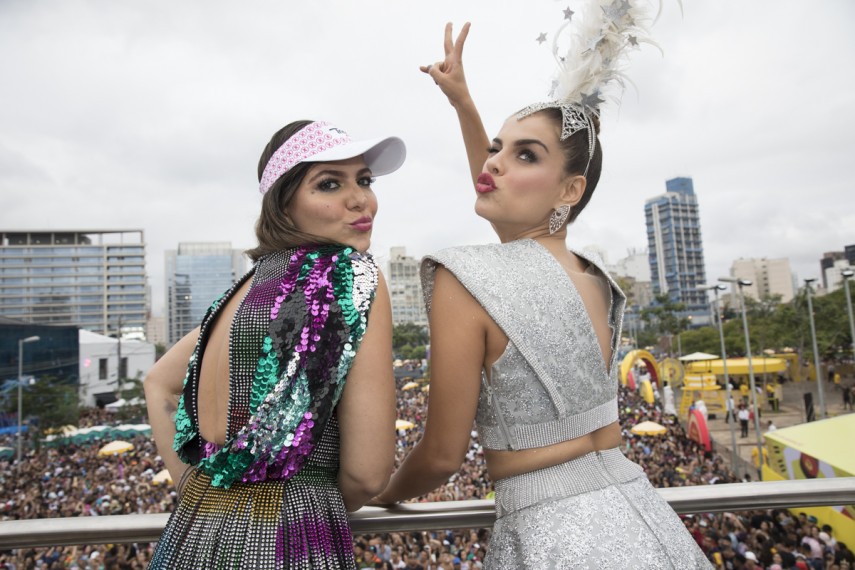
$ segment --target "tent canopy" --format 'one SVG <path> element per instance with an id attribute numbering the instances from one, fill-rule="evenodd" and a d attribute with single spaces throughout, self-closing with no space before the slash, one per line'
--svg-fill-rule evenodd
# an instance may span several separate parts
<path id="1" fill-rule="evenodd" d="M 630 431 L 634 434 L 639 435 L 661 435 L 667 433 L 667 428 L 653 421 L 645 421 L 633 426 Z"/>
<path id="2" fill-rule="evenodd" d="M 114 455 L 127 452 L 134 449 L 133 444 L 123 441 L 113 441 L 100 448 L 98 454 L 101 455 Z"/>
<path id="3" fill-rule="evenodd" d="M 696 352 L 680 357 L 679 360 L 684 362 L 703 361 L 720 359 L 720 356 L 702 352 Z"/>

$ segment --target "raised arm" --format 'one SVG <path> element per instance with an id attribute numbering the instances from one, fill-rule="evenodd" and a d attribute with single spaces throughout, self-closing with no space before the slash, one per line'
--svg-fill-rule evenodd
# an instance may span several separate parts
<path id="1" fill-rule="evenodd" d="M 487 316 L 482 307 L 448 270 L 440 268 L 436 271 L 432 308 L 429 318 L 431 335 L 431 373 L 428 415 L 424 435 L 393 476 L 389 486 L 371 503 L 376 504 L 388 504 L 423 495 L 445 483 L 460 467 L 468 450 L 471 432 L 477 408 L 481 370 L 484 360 Z"/>
<path id="2" fill-rule="evenodd" d="M 342 398 L 337 407 L 340 430 L 340 465 L 338 482 L 347 511 L 354 511 L 363 505 L 386 485 L 392 472 L 395 448 L 395 386 L 392 368 L 392 337 L 391 308 L 388 289 L 381 273 L 376 294 L 368 319 L 368 325 L 358 352 L 348 375 Z"/>
<path id="3" fill-rule="evenodd" d="M 199 328 L 196 328 L 180 340 L 153 365 L 144 381 L 144 387 L 148 416 L 158 453 L 161 457 L 175 485 L 179 484 L 181 477 L 189 466 L 181 461 L 173 447 L 173 442 L 176 432 L 174 417 L 183 388 L 183 384 L 189 359 L 195 347 L 199 334 Z"/>
<path id="4" fill-rule="evenodd" d="M 488 155 L 489 140 L 477 109 L 469 91 L 464 72 L 462 59 L 463 49 L 470 27 L 469 23 L 464 24 L 456 40 L 452 41 L 452 24 L 448 23 L 445 28 L 444 43 L 445 59 L 431 65 L 420 67 L 421 71 L 431 76 L 456 110 L 468 158 L 473 185 L 481 172 Z"/>

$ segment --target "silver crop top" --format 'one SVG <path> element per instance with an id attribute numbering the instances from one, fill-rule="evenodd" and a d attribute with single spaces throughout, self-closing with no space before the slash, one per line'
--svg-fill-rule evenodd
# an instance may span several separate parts
<path id="1" fill-rule="evenodd" d="M 607 276 L 611 294 L 608 323 L 612 331 L 610 367 L 606 368 L 599 342 L 581 296 L 563 268 L 550 252 L 534 240 L 526 239 L 508 243 L 450 248 L 422 259 L 421 274 L 426 305 L 430 313 L 435 271 L 438 265 L 446 267 L 479 302 L 510 340 L 504 352 L 493 365 L 489 376 L 483 371 L 476 422 L 482 444 L 488 449 L 515 450 L 546 446 L 582 436 L 617 421 L 617 368 L 615 364 L 625 302 L 625 296 L 597 258 L 573 251 Z"/>

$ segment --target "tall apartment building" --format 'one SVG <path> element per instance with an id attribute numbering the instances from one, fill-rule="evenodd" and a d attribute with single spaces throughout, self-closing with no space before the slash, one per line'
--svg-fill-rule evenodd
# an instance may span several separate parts
<path id="1" fill-rule="evenodd" d="M 667 293 L 674 302 L 681 302 L 687 306 L 686 314 L 693 316 L 695 324 L 704 324 L 709 320 L 706 293 L 698 289 L 706 284 L 705 268 L 698 205 L 691 178 L 680 177 L 666 181 L 666 193 L 646 200 L 645 213 L 648 241 L 648 255 L 654 295 Z"/>
<path id="2" fill-rule="evenodd" d="M 213 302 L 247 271 L 246 259 L 241 250 L 232 249 L 230 242 L 188 242 L 178 244 L 178 249 L 165 251 L 166 339 L 168 346 L 172 345 L 198 325 Z"/>
<path id="3" fill-rule="evenodd" d="M 143 337 L 149 306 L 146 290 L 144 230 L 120 230 L 61 230 L 0 231 L 0 314 L 30 323 L 75 326 L 103 335 L 115 335 L 121 327 L 122 336 Z"/>
<path id="4" fill-rule="evenodd" d="M 416 259 L 406 255 L 406 247 L 391 247 L 390 252 L 390 257 L 387 277 L 391 300 L 393 325 L 412 323 L 427 326 L 427 315 L 425 310 L 419 271 L 420 262 Z"/>
<path id="5" fill-rule="evenodd" d="M 757 259 L 740 259 L 733 262 L 730 271 L 731 277 L 752 280 L 752 285 L 743 288 L 743 293 L 748 297 L 759 300 L 772 295 L 781 295 L 781 302 L 787 303 L 793 299 L 795 291 L 789 260 L 785 258 L 773 259 L 761 258 Z"/>

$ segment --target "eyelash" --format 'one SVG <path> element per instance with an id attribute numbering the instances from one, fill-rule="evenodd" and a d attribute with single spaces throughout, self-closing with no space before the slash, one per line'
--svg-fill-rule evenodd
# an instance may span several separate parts
<path id="1" fill-rule="evenodd" d="M 532 163 L 536 163 L 538 160 L 537 154 L 528 149 L 523 148 L 518 152 L 517 156 L 526 162 Z M 487 152 L 490 156 L 498 153 L 501 149 L 492 146 L 487 148 Z"/>
<path id="2" fill-rule="evenodd" d="M 334 178 L 326 178 L 317 183 L 316 188 L 323 192 L 333 192 L 339 189 L 341 185 L 338 179 Z M 376 177 L 361 177 L 357 180 L 357 184 L 361 187 L 370 189 L 371 185 L 376 181 Z"/>

